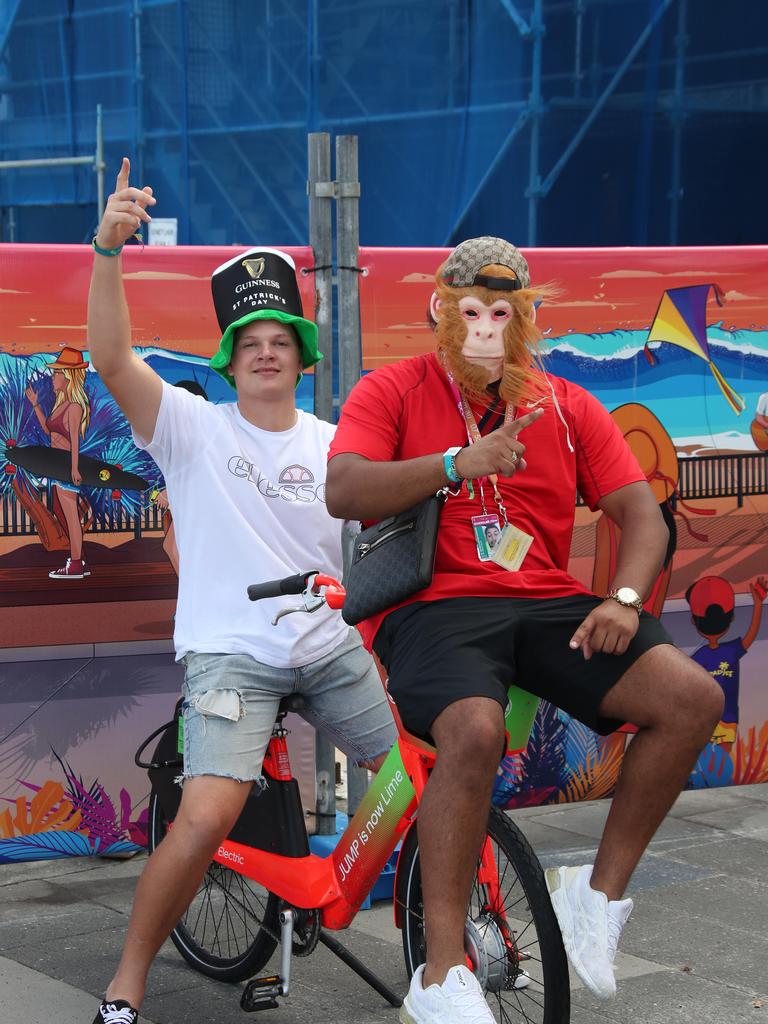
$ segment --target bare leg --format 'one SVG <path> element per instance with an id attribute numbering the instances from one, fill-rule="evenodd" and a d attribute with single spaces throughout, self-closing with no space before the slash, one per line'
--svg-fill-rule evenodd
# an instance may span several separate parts
<path id="1" fill-rule="evenodd" d="M 216 850 L 236 820 L 251 788 L 251 783 L 210 776 L 201 776 L 185 781 L 181 805 L 172 829 L 150 857 L 138 883 L 121 959 L 116 974 L 106 990 L 108 999 L 124 999 L 138 1009 L 143 999 L 147 976 L 154 957 L 191 901 Z"/>
<path id="2" fill-rule="evenodd" d="M 83 535 L 79 517 L 78 496 L 76 492 L 57 488 L 59 498 L 65 518 L 70 544 L 70 557 L 74 560 L 80 560 L 82 556 Z"/>
<path id="3" fill-rule="evenodd" d="M 723 705 L 722 690 L 706 671 L 671 645 L 660 645 L 646 652 L 606 695 L 600 707 L 600 713 L 608 717 L 630 721 L 640 727 L 625 753 L 622 770 L 596 859 L 591 882 L 592 887 L 605 893 L 609 900 L 620 899 L 645 849 L 685 784 L 698 756 L 720 719 Z"/>
<path id="4" fill-rule="evenodd" d="M 432 732 L 438 751 L 437 761 L 423 794 L 418 813 L 418 830 L 427 943 L 427 962 L 423 981 L 424 987 L 444 982 L 448 969 L 465 962 L 464 931 L 467 907 L 480 849 L 486 832 L 491 793 L 505 735 L 503 712 L 499 704 L 489 698 L 475 697 L 461 700 L 447 707 L 432 724 Z"/>

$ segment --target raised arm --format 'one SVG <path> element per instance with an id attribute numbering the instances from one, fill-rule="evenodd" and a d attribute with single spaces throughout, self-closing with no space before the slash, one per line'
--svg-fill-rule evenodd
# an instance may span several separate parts
<path id="1" fill-rule="evenodd" d="M 442 452 L 403 461 L 373 461 L 357 454 L 341 453 L 330 459 L 326 484 L 327 509 L 333 517 L 356 520 L 375 520 L 396 514 L 418 503 L 447 484 Z M 513 421 L 460 452 L 455 459 L 456 470 L 465 479 L 474 479 L 494 473 L 508 477 L 525 468 L 524 446 L 518 439 L 519 432 L 539 417 L 542 411 L 538 409 Z"/>
<path id="2" fill-rule="evenodd" d="M 105 256 L 94 252 L 94 263 L 88 302 L 88 342 L 92 363 L 136 433 L 147 441 L 153 437 L 162 394 L 162 380 L 150 367 L 136 356 L 131 347 L 131 324 L 123 285 L 121 256 Z M 151 219 L 145 208 L 156 203 L 149 186 L 139 189 L 129 186 L 130 162 L 123 158 L 114 193 L 110 196 L 96 236 L 96 245 L 105 250 L 121 247 L 135 232 L 143 221 L 148 223 Z"/>

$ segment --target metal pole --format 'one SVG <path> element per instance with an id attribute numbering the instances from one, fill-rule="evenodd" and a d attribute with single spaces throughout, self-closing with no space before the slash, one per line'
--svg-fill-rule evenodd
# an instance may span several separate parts
<path id="1" fill-rule="evenodd" d="M 679 0 L 677 30 L 675 39 L 676 49 L 675 84 L 673 108 L 670 114 L 673 135 L 672 148 L 671 184 L 669 194 L 670 204 L 670 224 L 669 245 L 678 245 L 680 203 L 683 195 L 682 178 L 682 133 L 685 116 L 684 107 L 684 78 L 687 41 L 686 28 L 686 0 Z"/>
<path id="2" fill-rule="evenodd" d="M 574 78 L 573 91 L 575 97 L 581 97 L 582 80 L 584 76 L 582 68 L 583 34 L 583 23 L 585 11 L 584 0 L 575 0 L 575 42 L 574 65 Z"/>
<path id="3" fill-rule="evenodd" d="M 358 178 L 358 141 L 356 135 L 337 136 L 336 145 L 337 204 L 336 213 L 338 267 L 339 406 L 343 404 L 362 372 L 359 290 L 359 208 L 360 186 Z"/>
<path id="4" fill-rule="evenodd" d="M 66 166 L 89 165 L 94 166 L 94 156 L 81 156 L 79 157 L 43 158 L 35 159 L 11 160 L 0 161 L 0 169 Z"/>
<path id="5" fill-rule="evenodd" d="M 529 185 L 526 193 L 528 200 L 528 232 L 527 243 L 529 247 L 535 246 L 537 241 L 537 217 L 540 192 L 540 135 L 541 101 L 542 41 L 544 30 L 542 15 L 542 0 L 535 0 L 532 22 L 533 46 L 532 79 L 529 103 L 532 120 L 529 161 Z"/>
<path id="6" fill-rule="evenodd" d="M 358 178 L 358 136 L 347 135 L 336 138 L 336 209 L 339 364 L 339 409 L 362 374 L 362 366 L 359 285 L 359 210 L 360 184 Z M 347 809 L 350 816 L 356 811 L 368 787 L 368 773 L 348 757 L 347 762 Z"/>
<path id="7" fill-rule="evenodd" d="M 104 173 L 105 169 L 103 137 L 103 112 L 101 104 L 97 104 L 96 113 L 96 151 L 94 165 L 97 177 L 97 217 L 96 219 L 97 227 L 101 220 L 105 205 Z"/>
<path id="8" fill-rule="evenodd" d="M 308 137 L 309 240 L 313 252 L 315 295 L 314 318 L 318 328 L 319 348 L 324 357 L 314 368 L 314 413 L 320 418 L 332 423 L 333 399 L 332 266 L 332 211 L 333 187 L 331 177 L 330 137 L 328 133 L 311 133 Z"/>
<path id="9" fill-rule="evenodd" d="M 181 176 L 183 208 L 179 226 L 180 230 L 180 240 L 182 244 L 192 244 L 190 211 L 191 197 L 190 163 L 189 110 L 189 72 L 188 63 L 189 59 L 188 0 L 180 0 L 178 8 L 178 22 L 180 45 L 182 101 L 181 150 Z"/>
<path id="10" fill-rule="evenodd" d="M 142 13 L 141 0 L 134 0 L 132 13 L 134 33 L 135 80 L 136 112 L 135 146 L 136 150 L 136 178 L 141 188 L 144 181 L 144 128 L 143 105 L 144 86 L 143 63 L 142 30 Z"/>
<path id="11" fill-rule="evenodd" d="M 309 240 L 313 253 L 315 296 L 314 318 L 318 328 L 319 348 L 324 357 L 314 368 L 314 413 L 321 419 L 332 421 L 333 396 L 332 388 L 333 368 L 332 300 L 332 213 L 333 187 L 331 179 L 330 136 L 326 133 L 311 133 L 308 137 Z M 322 732 L 317 732 L 315 751 L 317 794 L 316 803 L 316 833 L 323 835 L 336 834 L 335 771 L 335 746 Z"/>

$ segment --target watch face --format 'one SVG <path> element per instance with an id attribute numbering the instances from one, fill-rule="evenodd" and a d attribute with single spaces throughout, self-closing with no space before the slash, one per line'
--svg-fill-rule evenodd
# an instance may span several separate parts
<path id="1" fill-rule="evenodd" d="M 632 604 L 640 600 L 639 595 L 632 589 L 628 587 L 621 587 L 616 591 L 616 596 L 621 603 Z"/>

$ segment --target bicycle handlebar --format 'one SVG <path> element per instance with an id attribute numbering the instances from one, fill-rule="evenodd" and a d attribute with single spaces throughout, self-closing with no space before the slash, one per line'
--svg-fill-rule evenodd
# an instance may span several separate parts
<path id="1" fill-rule="evenodd" d="M 306 587 L 309 577 L 317 574 L 320 570 L 310 570 L 310 571 L 292 576 L 279 580 L 274 580 L 248 586 L 247 591 L 248 596 L 251 601 L 287 595 L 297 595 L 303 593 Z"/>

